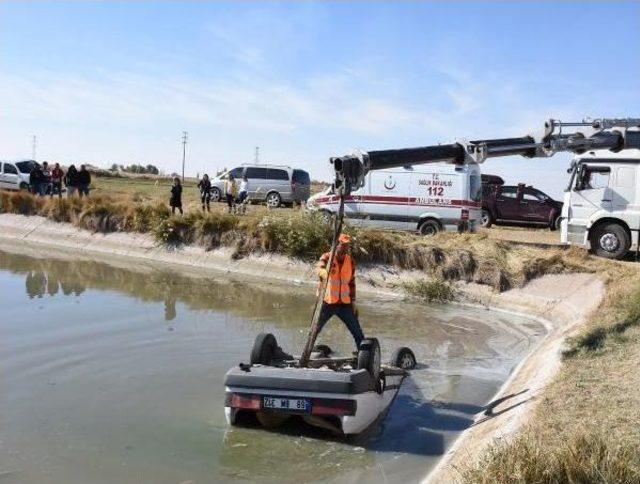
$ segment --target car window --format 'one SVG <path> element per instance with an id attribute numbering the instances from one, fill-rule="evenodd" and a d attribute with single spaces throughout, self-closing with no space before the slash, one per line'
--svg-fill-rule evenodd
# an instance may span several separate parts
<path id="1" fill-rule="evenodd" d="M 236 167 L 230 171 L 230 174 L 233 175 L 234 178 L 240 178 L 242 175 L 243 171 L 243 167 Z"/>
<path id="2" fill-rule="evenodd" d="M 501 190 L 500 196 L 504 198 L 512 198 L 516 199 L 517 193 L 516 187 L 503 187 Z"/>
<path id="3" fill-rule="evenodd" d="M 289 176 L 287 171 L 286 170 L 278 169 L 268 169 L 267 172 L 267 179 L 272 180 L 284 180 L 288 181 L 289 180 Z"/>
<path id="4" fill-rule="evenodd" d="M 18 169 L 21 173 L 31 173 L 31 172 L 35 167 L 39 166 L 37 162 L 28 160 L 24 161 L 15 162 Z"/>
<path id="5" fill-rule="evenodd" d="M 246 175 L 248 179 L 266 179 L 267 177 L 267 170 L 266 168 L 256 167 L 248 167 L 247 169 L 246 167 L 245 175 Z"/>
<path id="6" fill-rule="evenodd" d="M 538 201 L 542 202 L 546 200 L 547 197 L 541 192 L 540 192 L 536 190 L 527 190 L 523 195 L 523 200 L 530 201 Z"/>
<path id="7" fill-rule="evenodd" d="M 18 172 L 15 166 L 11 164 L 5 163 L 4 164 L 4 173 L 7 174 L 18 174 Z"/>
<path id="8" fill-rule="evenodd" d="M 473 174 L 470 177 L 470 196 L 471 200 L 476 201 L 481 201 L 482 199 L 483 192 L 482 188 L 481 179 L 479 175 Z"/>
<path id="9" fill-rule="evenodd" d="M 293 182 L 296 183 L 306 185 L 310 185 L 311 183 L 309 173 L 303 170 L 299 170 L 295 169 L 292 174 Z"/>
<path id="10" fill-rule="evenodd" d="M 576 180 L 576 190 L 583 190 L 607 188 L 609 185 L 610 171 L 610 167 L 595 166 L 583 165 L 579 168 L 580 172 Z"/>

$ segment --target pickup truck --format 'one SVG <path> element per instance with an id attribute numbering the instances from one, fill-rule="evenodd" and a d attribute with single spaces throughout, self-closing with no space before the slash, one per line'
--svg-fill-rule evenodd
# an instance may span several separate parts
<path id="1" fill-rule="evenodd" d="M 504 185 L 501 178 L 483 175 L 482 226 L 488 228 L 495 223 L 501 225 L 532 225 L 545 226 L 552 230 L 560 229 L 561 212 L 563 203 L 555 200 L 536 188 L 522 184 L 514 186 Z"/>

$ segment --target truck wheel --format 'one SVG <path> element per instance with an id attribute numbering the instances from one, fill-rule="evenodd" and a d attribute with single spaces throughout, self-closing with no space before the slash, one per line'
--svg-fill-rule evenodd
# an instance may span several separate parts
<path id="1" fill-rule="evenodd" d="M 392 355 L 391 361 L 391 365 L 399 368 L 406 369 L 411 369 L 415 368 L 417 362 L 414 354 L 410 348 L 406 347 L 402 347 L 397 349 L 396 349 Z"/>
<path id="2" fill-rule="evenodd" d="M 277 347 L 276 339 L 273 334 L 267 333 L 261 333 L 256 336 L 250 358 L 250 364 L 257 364 L 268 365 L 273 361 Z"/>
<path id="3" fill-rule="evenodd" d="M 591 240 L 592 248 L 597 256 L 613 259 L 622 259 L 627 253 L 630 246 L 630 239 L 628 233 L 620 224 L 614 223 L 608 223 L 596 227 Z"/>
<path id="4" fill-rule="evenodd" d="M 484 209 L 482 209 L 481 218 L 481 226 L 485 228 L 490 228 L 494 222 L 493 218 L 491 214 L 488 210 Z"/>
<path id="5" fill-rule="evenodd" d="M 357 365 L 357 369 L 366 369 L 372 378 L 372 381 L 377 383 L 379 379 L 380 375 L 381 358 L 379 342 L 376 338 L 366 338 L 360 343 L 360 347 L 358 352 Z"/>
<path id="6" fill-rule="evenodd" d="M 419 227 L 419 234 L 426 236 L 433 236 L 437 234 L 441 229 L 439 223 L 434 220 L 430 219 L 422 222 Z"/>
<path id="7" fill-rule="evenodd" d="M 559 215 L 555 217 L 549 227 L 551 231 L 553 231 L 560 230 L 561 226 L 562 217 Z"/>
<path id="8" fill-rule="evenodd" d="M 213 188 L 211 192 L 211 201 L 216 202 L 222 201 L 221 200 L 221 193 L 219 189 L 217 188 Z"/>

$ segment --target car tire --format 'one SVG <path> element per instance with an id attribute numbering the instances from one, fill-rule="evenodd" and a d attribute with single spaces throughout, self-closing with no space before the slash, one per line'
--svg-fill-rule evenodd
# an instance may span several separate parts
<path id="1" fill-rule="evenodd" d="M 21 182 L 19 186 L 19 189 L 24 191 L 28 191 L 29 189 L 29 184 L 25 183 L 26 182 Z"/>
<path id="2" fill-rule="evenodd" d="M 494 221 L 491 212 L 485 209 L 482 209 L 481 218 L 481 226 L 485 228 L 489 228 L 493 225 Z"/>
<path id="3" fill-rule="evenodd" d="M 598 256 L 611 259 L 620 259 L 624 258 L 628 251 L 631 243 L 629 235 L 624 227 L 617 223 L 606 223 L 595 227 L 591 239 L 591 243 L 592 251 Z"/>
<path id="4" fill-rule="evenodd" d="M 373 382 L 376 383 L 379 379 L 380 375 L 381 359 L 379 341 L 375 338 L 365 338 L 360 344 L 357 359 L 357 368 L 367 370 L 371 377 Z"/>
<path id="5" fill-rule="evenodd" d="M 212 188 L 211 193 L 211 201 L 214 202 L 220 202 L 222 197 L 221 196 L 221 191 L 217 188 Z"/>
<path id="6" fill-rule="evenodd" d="M 276 208 L 280 206 L 282 202 L 282 198 L 280 194 L 277 192 L 269 192 L 271 193 L 267 194 L 266 201 L 267 206 L 272 208 Z"/>
<path id="7" fill-rule="evenodd" d="M 321 344 L 314 346 L 313 351 L 316 352 L 320 353 L 321 357 L 325 358 L 329 357 L 332 353 L 332 349 L 327 345 Z"/>
<path id="8" fill-rule="evenodd" d="M 253 364 L 269 365 L 273 361 L 277 348 L 277 342 L 275 336 L 270 333 L 261 333 L 256 336 L 250 358 L 250 363 Z"/>
<path id="9" fill-rule="evenodd" d="M 392 355 L 391 361 L 391 365 L 406 370 L 415 368 L 417 363 L 416 358 L 413 352 L 410 348 L 406 347 L 403 347 L 396 349 Z"/>
<path id="10" fill-rule="evenodd" d="M 420 234 L 424 236 L 433 236 L 437 234 L 441 230 L 441 226 L 437 221 L 432 219 L 429 219 L 424 221 L 420 224 L 418 229 Z"/>
<path id="11" fill-rule="evenodd" d="M 549 228 L 552 231 L 560 230 L 561 226 L 562 217 L 559 215 L 558 215 L 554 217 L 552 222 Z"/>

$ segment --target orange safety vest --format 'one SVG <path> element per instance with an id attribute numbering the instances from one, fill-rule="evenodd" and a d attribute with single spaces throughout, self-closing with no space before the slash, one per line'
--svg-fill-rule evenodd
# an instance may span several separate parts
<path id="1" fill-rule="evenodd" d="M 327 288 L 324 298 L 324 302 L 331 304 L 342 303 L 347 304 L 351 303 L 350 288 L 350 284 L 353 274 L 353 265 L 350 255 L 346 254 L 341 265 L 335 258 L 330 271 L 329 270 Z M 318 286 L 320 290 L 322 284 L 322 280 Z"/>

